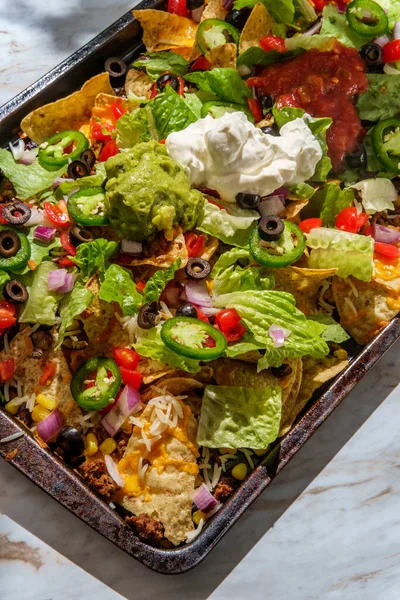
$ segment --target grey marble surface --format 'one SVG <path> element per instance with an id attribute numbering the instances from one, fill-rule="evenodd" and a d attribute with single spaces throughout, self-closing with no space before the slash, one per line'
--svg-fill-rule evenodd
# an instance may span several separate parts
<path id="1" fill-rule="evenodd" d="M 193 571 L 180 576 L 163 576 L 150 572 L 108 542 L 47 496 L 6 463 L 0 461 L 0 511 L 28 530 L 25 534 L 9 520 L 2 521 L 0 533 L 13 541 L 24 541 L 36 549 L 40 544 L 31 533 L 58 553 L 43 545 L 44 564 L 33 570 L 32 564 L 0 549 L 0 597 L 29 600 L 92 598 L 111 600 L 119 594 L 128 599 L 147 600 L 160 597 L 166 600 L 242 600 L 247 597 L 258 600 L 270 597 L 276 600 L 359 600 L 394 600 L 399 597 L 400 567 L 399 473 L 400 461 L 400 391 L 399 383 L 400 357 L 398 343 L 349 396 L 203 563 Z M 5 102 L 96 34 L 131 7 L 131 2 L 96 0 L 13 0 L 0 0 L 0 103 Z M 88 572 L 76 576 L 69 560 Z M 94 578 L 110 587 L 101 586 Z"/>

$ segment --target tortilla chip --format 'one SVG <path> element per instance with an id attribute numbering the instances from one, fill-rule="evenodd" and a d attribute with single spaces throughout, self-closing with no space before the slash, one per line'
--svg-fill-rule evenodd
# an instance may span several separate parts
<path id="1" fill-rule="evenodd" d="M 400 309 L 400 279 L 395 279 L 391 282 L 380 279 L 376 281 L 363 282 L 352 277 L 345 278 L 333 277 L 332 289 L 335 303 L 340 316 L 340 324 L 345 328 L 358 344 L 365 345 L 385 326 L 396 316 Z"/>
<path id="2" fill-rule="evenodd" d="M 126 77 L 125 86 L 125 91 L 127 96 L 130 94 L 134 94 L 134 95 L 144 99 L 149 98 L 151 89 L 154 82 L 146 73 L 132 68 L 128 72 Z"/>
<path id="3" fill-rule="evenodd" d="M 227 16 L 228 11 L 224 8 L 222 0 L 209 0 L 206 4 L 205 8 L 202 14 L 201 22 L 207 19 L 216 18 L 216 19 L 225 20 L 226 14 Z"/>
<path id="4" fill-rule="evenodd" d="M 310 315 L 316 312 L 319 293 L 321 286 L 326 279 L 336 274 L 336 269 L 310 269 L 291 266 L 278 269 L 271 270 L 275 279 L 275 290 L 288 292 L 293 295 L 296 301 L 296 306 L 306 315 Z"/>
<path id="5" fill-rule="evenodd" d="M 161 435 L 161 443 L 153 444 L 152 450 L 144 456 L 149 462 L 149 466 L 140 484 L 139 478 L 134 490 L 128 490 L 126 485 L 122 491 L 124 495 L 121 500 L 122 507 L 137 515 L 144 513 L 163 524 L 166 536 L 175 546 L 186 540 L 186 534 L 193 529 L 192 512 L 192 500 L 198 468 L 196 461 L 198 454 L 196 439 L 197 425 L 189 407 L 184 405 L 184 419 L 179 419 L 177 428 L 173 431 L 166 429 Z M 119 463 L 120 470 L 127 475 L 135 477 L 137 470 L 136 463 L 140 456 L 144 454 L 144 446 L 141 440 L 141 429 L 135 426 L 123 459 Z M 153 407 L 149 406 L 144 409 L 139 418 L 148 427 Z"/>
<path id="6" fill-rule="evenodd" d="M 296 221 L 300 219 L 295 219 L 299 214 L 304 207 L 308 204 L 309 200 L 303 199 L 296 199 L 296 200 L 288 202 L 285 207 L 284 211 L 280 215 L 281 219 L 294 220 Z"/>
<path id="7" fill-rule="evenodd" d="M 255 46 L 260 46 L 260 39 L 271 34 L 274 21 L 264 4 L 258 2 L 253 9 L 242 31 L 239 42 L 239 55 L 249 48 Z"/>
<path id="8" fill-rule="evenodd" d="M 147 249 L 146 252 L 147 256 L 143 258 L 132 259 L 128 266 L 150 265 L 162 268 L 168 267 L 175 263 L 180 257 L 181 261 L 181 269 L 186 266 L 188 259 L 188 255 L 183 234 L 180 228 L 176 227 L 174 230 L 174 239 L 170 242 L 166 242 L 165 238 L 156 237 Z M 126 263 L 122 263 L 126 267 Z"/>
<path id="9" fill-rule="evenodd" d="M 192 48 L 195 42 L 197 28 L 197 24 L 191 20 L 181 16 L 158 10 L 147 9 L 132 11 L 134 16 L 140 23 L 143 29 L 143 34 L 142 39 L 148 52 L 159 50 L 175 49 L 175 47 L 188 48 Z"/>
<path id="10" fill-rule="evenodd" d="M 212 68 L 218 68 L 223 67 L 232 68 L 236 69 L 236 59 L 237 49 L 236 44 L 232 43 L 227 43 L 220 46 L 214 48 L 207 53 L 205 57 L 210 63 Z"/>
<path id="11" fill-rule="evenodd" d="M 219 240 L 216 238 L 212 236 L 205 234 L 206 238 L 204 248 L 200 256 L 203 259 L 209 261 L 218 248 L 219 244 Z"/>
<path id="12" fill-rule="evenodd" d="M 41 144 L 54 134 L 60 131 L 70 129 L 79 130 L 83 125 L 89 121 L 95 101 L 97 95 L 101 93 L 113 94 L 113 90 L 109 82 L 109 77 L 108 73 L 102 73 L 90 79 L 84 84 L 80 90 L 68 96 L 34 110 L 25 117 L 21 123 L 21 129 L 25 133 L 37 144 Z"/>

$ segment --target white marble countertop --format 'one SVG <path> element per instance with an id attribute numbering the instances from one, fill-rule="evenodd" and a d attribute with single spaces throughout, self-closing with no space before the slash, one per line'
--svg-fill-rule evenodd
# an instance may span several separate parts
<path id="1" fill-rule="evenodd" d="M 172 577 L 152 573 L 115 547 L 47 496 L 4 461 L 0 461 L 0 511 L 9 517 L 0 519 L 0 597 L 15 600 L 67 600 L 91 598 L 113 600 L 122 596 L 130 600 L 146 600 L 161 597 L 165 600 L 242 600 L 247 597 L 258 600 L 270 597 L 276 600 L 398 600 L 400 574 L 400 522 L 398 515 L 400 496 L 400 423 L 399 400 L 400 347 L 397 343 L 347 398 L 205 561 L 190 573 Z M 96 0 L 16 0 L 12 2 L 0 1 L 0 53 L 2 60 L 0 71 L 0 105 L 20 91 L 128 10 L 135 2 Z"/>

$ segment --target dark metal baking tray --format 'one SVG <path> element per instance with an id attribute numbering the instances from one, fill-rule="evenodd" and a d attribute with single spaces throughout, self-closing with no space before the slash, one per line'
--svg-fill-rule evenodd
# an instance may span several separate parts
<path id="1" fill-rule="evenodd" d="M 184 572 L 197 565 L 212 549 L 252 503 L 368 371 L 400 337 L 400 319 L 396 317 L 363 350 L 358 348 L 349 365 L 327 388 L 310 402 L 294 427 L 284 438 L 275 444 L 262 462 L 216 515 L 209 521 L 200 534 L 192 543 L 176 549 L 164 550 L 142 543 L 127 526 L 120 515 L 90 490 L 77 475 L 48 450 L 41 448 L 30 432 L 0 407 L 0 439 L 17 432 L 24 432 L 23 436 L 13 441 L 0 445 L 0 455 L 7 458 L 11 464 L 52 497 L 113 543 L 148 567 L 160 573 L 176 574 Z M 54 69 L 0 108 L 0 145 L 6 144 L 18 132 L 21 119 L 30 111 L 76 90 L 90 77 L 102 71 L 105 59 L 111 56 L 119 56 L 128 61 L 141 51 L 141 28 L 129 12 Z M 137 8 L 162 8 L 165 4 L 159 0 L 144 0 Z M 18 450 L 13 458 L 13 450 Z"/>

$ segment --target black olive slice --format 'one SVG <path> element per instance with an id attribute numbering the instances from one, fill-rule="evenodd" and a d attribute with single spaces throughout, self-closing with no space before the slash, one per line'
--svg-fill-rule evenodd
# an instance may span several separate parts
<path id="1" fill-rule="evenodd" d="M 26 302 L 29 296 L 26 287 L 22 283 L 14 279 L 10 279 L 5 285 L 3 289 L 3 295 L 5 299 L 9 302 L 17 304 Z"/>
<path id="2" fill-rule="evenodd" d="M 127 71 L 127 66 L 124 61 L 117 57 L 112 57 L 107 59 L 105 63 L 105 69 L 109 74 L 111 82 L 114 87 L 119 87 L 124 84 L 125 78 Z"/>
<path id="3" fill-rule="evenodd" d="M 19 238 L 17 234 L 13 231 L 9 230 L 0 231 L 0 256 L 4 258 L 9 258 L 15 256 L 21 247 L 21 243 Z"/>
<path id="4" fill-rule="evenodd" d="M 83 242 L 84 243 L 89 242 L 93 240 L 93 236 L 91 232 L 89 230 L 79 226 L 75 224 L 75 225 L 72 226 L 70 234 L 79 242 Z"/>
<path id="5" fill-rule="evenodd" d="M 270 95 L 259 94 L 258 97 L 259 100 L 263 111 L 266 111 L 271 110 L 274 104 L 274 98 Z"/>
<path id="6" fill-rule="evenodd" d="M 196 280 L 200 280 L 204 279 L 209 275 L 211 271 L 211 267 L 210 263 L 206 260 L 201 258 L 193 257 L 189 258 L 187 264 L 185 268 L 185 272 L 188 278 Z"/>
<path id="7" fill-rule="evenodd" d="M 284 224 L 282 220 L 278 217 L 273 215 L 264 217 L 259 221 L 258 228 L 259 234 L 261 239 L 265 241 L 272 241 L 276 240 L 280 237 L 284 230 Z"/>
<path id="8" fill-rule="evenodd" d="M 369 43 L 362 46 L 359 51 L 359 54 L 365 62 L 368 67 L 373 67 L 381 65 L 383 56 L 382 49 L 378 44 L 374 43 Z"/>
<path id="9" fill-rule="evenodd" d="M 261 199 L 260 195 L 248 193 L 241 192 L 236 195 L 235 199 L 240 208 L 247 209 L 256 209 Z"/>
<path id="10" fill-rule="evenodd" d="M 14 202 L 3 207 L 3 214 L 4 219 L 10 224 L 13 225 L 22 225 L 26 223 L 30 219 L 31 215 L 31 209 L 25 203 L 21 202 Z"/>
<path id="11" fill-rule="evenodd" d="M 272 367 L 271 370 L 272 374 L 279 379 L 281 379 L 291 374 L 292 372 L 292 368 L 288 363 L 284 363 L 278 367 Z"/>
<path id="12" fill-rule="evenodd" d="M 168 83 L 177 93 L 179 90 L 180 84 L 178 78 L 174 75 L 167 73 L 166 73 L 162 75 L 156 80 L 156 86 L 159 91 L 163 91 L 163 90 Z"/>
<path id="13" fill-rule="evenodd" d="M 71 178 L 76 179 L 87 176 L 91 173 L 87 164 L 81 160 L 73 160 L 68 166 L 68 176 Z"/>
<path id="14" fill-rule="evenodd" d="M 139 327 L 143 329 L 149 329 L 153 328 L 156 324 L 159 312 L 159 307 L 157 301 L 151 301 L 142 306 L 138 314 L 137 322 Z"/>
<path id="15" fill-rule="evenodd" d="M 367 165 L 367 157 L 365 149 L 362 146 L 359 150 L 351 154 L 348 154 L 345 158 L 346 165 L 351 169 L 355 169 L 362 168 L 366 169 Z"/>
<path id="16" fill-rule="evenodd" d="M 225 21 L 240 30 L 244 28 L 250 14 L 250 10 L 247 8 L 239 10 L 235 9 L 231 9 L 227 14 L 225 18 Z"/>
<path id="17" fill-rule="evenodd" d="M 193 318 L 198 318 L 197 311 L 194 305 L 188 302 L 186 302 L 180 306 L 176 312 L 176 316 L 188 317 Z"/>
<path id="18" fill-rule="evenodd" d="M 80 160 L 84 162 L 87 165 L 89 169 L 91 169 L 95 163 L 96 159 L 96 157 L 94 153 L 91 149 L 87 149 L 82 152 L 82 153 L 80 157 Z"/>

